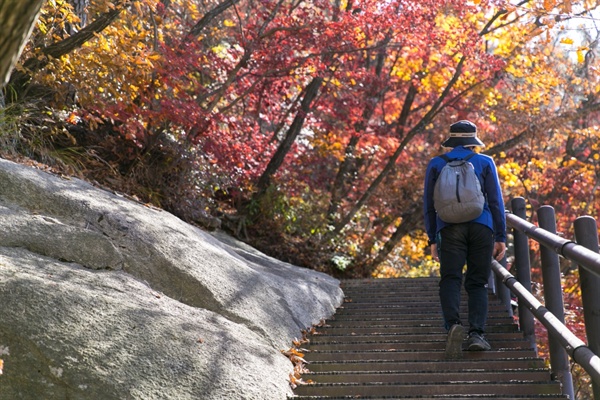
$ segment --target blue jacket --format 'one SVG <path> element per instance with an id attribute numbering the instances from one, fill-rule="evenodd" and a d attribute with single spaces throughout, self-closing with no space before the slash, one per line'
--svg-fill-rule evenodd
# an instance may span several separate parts
<path id="1" fill-rule="evenodd" d="M 500 185 L 495 164 L 492 158 L 483 154 L 478 154 L 469 160 L 473 165 L 487 200 L 482 214 L 471 222 L 479 223 L 489 227 L 493 231 L 496 242 L 506 242 L 506 221 L 504 204 Z M 440 157 L 434 157 L 429 163 L 426 171 L 424 193 L 424 210 L 426 231 L 431 244 L 435 241 L 437 233 L 448 224 L 442 221 L 437 215 L 434 208 L 433 201 L 434 186 L 441 169 L 445 166 L 446 162 Z M 447 153 L 448 158 L 464 158 L 473 151 L 462 146 L 460 146 Z"/>

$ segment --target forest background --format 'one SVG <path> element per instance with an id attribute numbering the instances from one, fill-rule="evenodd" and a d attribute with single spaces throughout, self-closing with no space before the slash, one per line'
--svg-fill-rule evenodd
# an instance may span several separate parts
<path id="1" fill-rule="evenodd" d="M 466 118 L 476 123 L 487 154 L 496 159 L 506 201 L 518 195 L 526 198 L 533 223 L 538 206 L 551 204 L 557 212 L 559 233 L 572 238 L 572 221 L 580 215 L 598 216 L 600 164 L 600 71 L 597 57 L 600 28 L 594 17 L 597 1 L 407 0 L 48 0 L 43 2 L 39 19 L 0 97 L 0 156 L 32 164 L 69 176 L 76 176 L 169 211 L 187 221 L 211 230 L 219 227 L 278 259 L 342 277 L 435 276 L 438 267 L 428 253 L 422 215 L 422 181 L 427 160 L 443 151 L 440 146 L 451 123 Z M 583 337 L 577 268 L 563 261 L 565 300 L 570 326 Z M 541 273 L 534 257 L 534 278 Z"/>

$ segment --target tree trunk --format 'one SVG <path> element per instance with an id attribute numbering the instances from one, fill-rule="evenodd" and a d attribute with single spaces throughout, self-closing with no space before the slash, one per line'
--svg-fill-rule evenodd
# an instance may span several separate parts
<path id="1" fill-rule="evenodd" d="M 78 48 L 88 41 L 94 38 L 96 34 L 102 31 L 116 19 L 127 3 L 121 3 L 121 7 L 117 7 L 102 15 L 93 22 L 75 34 L 65 39 L 48 46 L 41 50 L 43 54 L 54 58 L 58 58 L 69 53 Z M 14 88 L 17 95 L 23 93 L 25 88 L 31 77 L 31 73 L 37 72 L 48 64 L 47 57 L 32 57 L 24 62 L 24 71 L 15 71 L 10 77 L 9 84 Z"/>
<path id="2" fill-rule="evenodd" d="M 346 196 L 352 181 L 355 180 L 349 175 L 356 160 L 355 155 L 355 149 L 361 137 L 355 135 L 351 137 L 345 151 L 343 160 L 339 167 L 331 192 L 331 196 L 330 205 L 327 214 L 327 219 L 331 225 L 335 223 L 335 215 L 338 211 L 342 199 Z M 383 92 L 376 87 L 371 89 L 367 96 L 367 106 L 363 111 L 361 120 L 364 121 L 362 125 L 366 125 L 371 118 L 377 105 L 383 97 Z M 377 55 L 377 60 L 375 70 L 375 75 L 380 76 L 382 71 L 386 54 L 386 46 L 389 42 L 391 37 L 388 35 L 380 44 L 381 48 Z M 363 126 L 356 130 L 363 130 Z"/>
<path id="3" fill-rule="evenodd" d="M 388 161 L 382 172 L 381 172 L 355 205 L 351 209 L 343 219 L 334 225 L 334 229 L 331 233 L 331 237 L 337 235 L 351 220 L 358 211 L 366 202 L 371 196 L 379 185 L 391 171 L 395 165 L 396 161 L 404 148 L 414 136 L 418 132 L 414 129 L 404 136 L 404 138 L 392 157 Z M 398 123 L 398 130 L 403 129 L 406 123 L 413 103 L 416 96 L 416 88 L 411 85 L 404 101 L 403 106 Z"/>
<path id="4" fill-rule="evenodd" d="M 261 196 L 271 183 L 271 178 L 283 163 L 285 157 L 302 129 L 306 116 L 311 111 L 311 104 L 319 92 L 323 79 L 320 77 L 315 77 L 306 88 L 304 96 L 299 109 L 294 119 L 283 140 L 280 144 L 267 166 L 265 170 L 259 179 L 257 186 L 258 190 L 257 196 Z"/>
<path id="5" fill-rule="evenodd" d="M 397 244 L 401 241 L 403 237 L 415 229 L 422 217 L 422 214 L 420 208 L 420 203 L 415 203 L 407 209 L 402 215 L 402 220 L 401 222 L 392 235 L 377 254 L 375 258 L 364 266 L 364 271 L 370 273 L 375 270 L 379 264 L 381 264 L 393 250 Z"/>
<path id="6" fill-rule="evenodd" d="M 11 71 L 19 57 L 37 19 L 43 0 L 3 0 L 0 4 L 0 26 L 2 26 L 2 35 L 0 35 L 0 87 L 3 87 L 8 81 Z"/>
<path id="7" fill-rule="evenodd" d="M 227 79 L 216 91 L 211 94 L 213 98 L 205 110 L 208 112 L 212 112 L 213 110 L 221 100 L 227 90 L 237 78 L 239 71 L 246 67 L 253 54 L 255 45 L 251 43 L 245 46 L 243 55 L 229 75 Z M 197 36 L 204 27 L 215 17 L 220 14 L 228 8 L 240 1 L 238 0 L 229 0 L 218 5 L 210 11 L 193 27 L 188 36 Z M 261 37 L 266 27 L 270 24 L 277 14 L 281 6 L 285 0 L 279 0 L 277 4 L 263 23 L 259 31 L 257 37 Z M 209 19 L 208 17 L 210 13 L 211 17 Z"/>
<path id="8" fill-rule="evenodd" d="M 338 211 L 342 199 L 347 195 L 347 191 L 345 188 L 350 185 L 345 183 L 349 180 L 353 180 L 350 176 L 350 171 L 352 166 L 355 162 L 355 150 L 360 138 L 356 135 L 353 135 L 350 139 L 345 149 L 345 153 L 344 158 L 340 165 L 331 190 L 331 199 L 327 214 L 327 219 L 331 225 L 335 223 L 335 215 Z"/>
<path id="9" fill-rule="evenodd" d="M 363 194 L 359 200 L 354 204 L 349 212 L 345 215 L 343 219 L 336 224 L 331 232 L 331 237 L 335 237 L 342 231 L 345 226 L 349 224 L 352 219 L 356 214 L 374 193 L 381 183 L 393 169 L 400 155 L 406 146 L 425 124 L 420 124 L 409 132 L 402 141 L 394 153 L 390 158 L 383 169 Z"/>
<path id="10" fill-rule="evenodd" d="M 378 187 L 392 170 L 395 166 L 397 160 L 406 146 L 414 136 L 418 133 L 428 124 L 432 121 L 435 115 L 442 107 L 442 103 L 462 73 L 462 67 L 466 58 L 464 56 L 457 65 L 456 70 L 453 76 L 442 93 L 426 114 L 422 118 L 404 137 L 397 149 L 387 162 L 384 168 L 371 184 L 359 200 L 354 205 L 345 217 L 339 223 L 334 226 L 334 229 L 328 237 L 329 238 L 337 236 L 342 230 L 351 220 L 373 194 Z M 407 114 L 410 110 L 405 106 L 400 115 Z"/>
<path id="11" fill-rule="evenodd" d="M 192 28 L 189 32 L 187 36 L 197 37 L 208 24 L 215 18 L 233 5 L 237 4 L 241 0 L 226 0 L 215 7 L 206 13 Z"/>

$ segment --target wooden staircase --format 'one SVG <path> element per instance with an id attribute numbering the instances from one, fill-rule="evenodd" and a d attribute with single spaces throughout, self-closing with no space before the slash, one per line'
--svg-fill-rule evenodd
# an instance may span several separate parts
<path id="1" fill-rule="evenodd" d="M 443 328 L 438 293 L 437 278 L 373 279 L 342 281 L 346 301 L 334 316 L 309 337 L 310 341 L 304 353 L 309 372 L 302 375 L 303 380 L 313 383 L 296 387 L 294 400 L 325 399 L 567 399 L 561 392 L 560 383 L 552 380 L 545 363 L 522 337 L 511 317 L 494 295 L 490 294 L 487 338 L 492 347 L 492 351 L 478 352 L 464 351 L 461 360 L 447 360 L 444 355 L 446 334 Z M 466 296 L 463 292 L 462 319 L 467 322 Z"/>

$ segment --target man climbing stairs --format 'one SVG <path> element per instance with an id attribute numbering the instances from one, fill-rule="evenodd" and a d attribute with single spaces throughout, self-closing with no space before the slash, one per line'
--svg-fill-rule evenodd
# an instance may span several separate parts
<path id="1" fill-rule="evenodd" d="M 494 295 L 490 293 L 490 302 L 486 336 L 492 347 L 490 351 L 463 351 L 459 359 L 448 359 L 445 355 L 446 332 L 443 327 L 438 294 L 437 278 L 373 279 L 343 281 L 345 301 L 334 316 L 309 337 L 310 343 L 304 346 L 308 372 L 302 375 L 303 381 L 312 383 L 294 389 L 296 400 L 315 399 L 494 399 L 564 399 L 559 383 L 552 380 L 545 363 L 524 339 L 512 319 Z M 463 304 L 461 312 L 466 320 L 466 296 L 463 292 Z"/>

